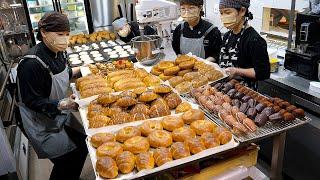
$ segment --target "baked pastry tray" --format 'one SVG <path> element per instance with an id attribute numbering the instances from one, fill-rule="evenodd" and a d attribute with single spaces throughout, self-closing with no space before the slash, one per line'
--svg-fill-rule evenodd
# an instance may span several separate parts
<path id="1" fill-rule="evenodd" d="M 135 170 L 132 172 L 128 174 L 123 174 L 119 173 L 118 177 L 115 179 L 135 179 L 145 177 L 143 176 L 149 175 L 170 169 L 177 166 L 193 162 L 212 155 L 232 149 L 238 146 L 239 142 L 233 136 L 231 140 L 226 144 L 218 146 L 213 148 L 207 149 L 194 155 L 180 159 L 176 160 L 174 160 L 163 165 L 149 170 L 143 170 L 139 171 Z M 93 135 L 97 133 L 104 133 L 108 132 L 109 133 L 114 133 L 123 128 L 129 126 L 136 126 L 141 125 L 144 121 L 145 120 L 141 121 L 137 121 L 125 124 L 116 125 L 95 129 L 88 134 L 88 136 L 86 140 L 86 142 L 93 167 L 96 176 L 96 180 L 102 180 L 105 178 L 100 177 L 97 172 L 96 169 L 96 164 L 97 158 L 96 153 L 96 149 L 91 145 L 90 140 Z M 155 118 L 152 120 L 156 120 L 160 121 L 161 118 Z"/>
<path id="2" fill-rule="evenodd" d="M 254 142 L 260 139 L 272 136 L 273 135 L 289 130 L 307 123 L 311 121 L 310 117 L 305 116 L 305 117 L 301 119 L 297 118 L 294 120 L 290 122 L 283 121 L 275 123 L 273 123 L 269 121 L 262 127 L 257 127 L 257 131 L 248 133 L 249 134 L 242 134 L 240 135 L 233 133 L 235 137 L 239 142 L 243 143 L 247 143 Z M 205 112 L 206 116 L 217 124 L 230 130 L 230 132 L 232 128 L 231 128 L 217 116 L 198 103 L 191 95 L 192 94 L 189 93 L 181 95 L 181 97 L 189 102 L 194 104 L 198 104 L 200 109 Z"/>
<path id="3" fill-rule="evenodd" d="M 98 98 L 98 95 L 90 97 L 89 98 L 83 99 L 77 102 L 79 105 L 79 111 L 82 123 L 85 131 L 87 135 L 91 136 L 96 133 L 96 131 L 100 129 L 104 129 L 106 127 L 98 128 L 89 128 L 89 121 L 87 117 L 88 109 L 88 105 L 89 105 L 91 101 L 93 101 Z M 192 109 L 199 109 L 199 106 L 196 104 L 190 103 L 189 101 L 190 106 L 191 104 Z M 171 110 L 171 115 L 176 115 L 175 110 Z M 182 98 L 181 97 L 182 102 L 188 102 Z M 126 123 L 124 124 L 120 124 L 120 126 L 123 125 L 128 126 L 126 125 L 130 123 Z M 143 121 L 156 119 L 158 118 L 154 118 L 152 119 L 147 119 Z M 115 94 L 120 94 L 121 92 L 117 93 Z M 117 125 L 112 125 L 115 126 Z M 112 126 L 107 126 L 110 127 Z M 181 112 L 180 114 L 182 114 Z"/>

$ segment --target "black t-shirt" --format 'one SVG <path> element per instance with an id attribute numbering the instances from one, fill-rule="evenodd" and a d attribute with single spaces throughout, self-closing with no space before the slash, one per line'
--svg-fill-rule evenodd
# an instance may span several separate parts
<path id="1" fill-rule="evenodd" d="M 254 68 L 256 76 L 256 80 L 264 80 L 270 78 L 270 67 L 269 58 L 267 50 L 267 44 L 265 40 L 256 32 L 254 28 L 248 27 L 243 33 L 240 39 L 239 45 L 238 46 L 239 50 L 238 54 L 237 67 L 248 69 L 249 68 Z M 233 47 L 237 44 L 237 40 L 240 34 L 234 34 L 230 31 L 224 35 L 223 42 L 224 46 L 229 36 L 229 41 L 226 47 L 228 48 Z M 253 79 L 249 81 L 254 81 Z M 220 61 L 221 63 L 221 58 Z"/>
<path id="2" fill-rule="evenodd" d="M 48 100 L 51 92 L 52 79 L 50 75 L 48 70 L 37 60 L 32 58 L 28 58 L 23 60 L 19 65 L 17 71 L 17 75 L 19 79 L 19 83 L 21 94 L 22 101 L 27 107 L 36 112 L 42 113 L 46 115 L 51 118 L 53 118 L 61 112 L 57 108 L 58 103 L 61 99 L 52 100 Z M 49 49 L 42 41 L 34 47 L 29 51 L 28 55 L 35 55 L 39 57 L 49 68 L 53 74 L 57 74 L 62 72 L 66 68 L 67 61 L 65 57 L 65 53 L 61 52 L 56 54 Z M 72 70 L 68 64 L 69 70 L 69 77 L 72 78 Z"/>
<path id="3" fill-rule="evenodd" d="M 126 43 L 130 42 L 134 37 L 140 36 L 139 26 L 138 23 L 134 22 L 133 22 L 129 23 L 129 24 L 131 28 L 131 31 L 129 35 L 126 37 L 121 37 L 120 35 L 120 40 L 121 40 Z M 155 29 L 147 25 L 147 26 L 144 27 L 144 35 L 156 35 L 156 33 L 157 33 Z"/>
<path id="4" fill-rule="evenodd" d="M 205 56 L 206 58 L 211 57 L 215 58 L 217 61 L 219 58 L 220 50 L 222 43 L 221 33 L 217 27 L 215 27 L 205 38 L 204 42 Z M 186 22 L 184 22 L 183 36 L 187 38 L 201 38 L 205 33 L 212 25 L 211 23 L 202 19 L 200 19 L 199 23 L 191 29 L 190 28 L 189 24 Z M 173 35 L 173 39 L 172 46 L 176 54 L 181 54 L 180 47 L 181 28 L 180 24 L 174 31 Z"/>

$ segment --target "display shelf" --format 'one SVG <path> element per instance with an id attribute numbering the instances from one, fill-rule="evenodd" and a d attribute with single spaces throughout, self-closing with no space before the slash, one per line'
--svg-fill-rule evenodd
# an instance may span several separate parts
<path id="1" fill-rule="evenodd" d="M 68 3 L 61 3 L 61 5 L 73 5 L 82 4 L 84 2 L 72 2 Z"/>
<path id="2" fill-rule="evenodd" d="M 53 6 L 53 4 L 48 4 L 46 5 L 40 5 L 32 6 L 28 6 L 29 9 L 37 8 L 48 7 Z"/>

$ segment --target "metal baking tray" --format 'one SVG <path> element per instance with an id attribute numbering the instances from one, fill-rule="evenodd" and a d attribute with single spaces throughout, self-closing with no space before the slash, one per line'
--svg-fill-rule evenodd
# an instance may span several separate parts
<path id="1" fill-rule="evenodd" d="M 97 44 L 99 47 L 99 49 L 107 48 L 115 46 L 122 44 L 116 40 L 115 41 L 111 40 L 101 40 L 103 41 L 94 42 L 90 42 L 83 44 L 76 44 L 72 46 L 69 47 L 72 53 L 76 52 L 75 50 L 75 46 L 77 46 L 81 47 L 83 45 L 89 46 L 89 50 L 99 50 L 97 49 L 93 49 L 92 45 L 95 44 Z M 103 42 L 107 44 L 107 47 L 101 47 L 103 46 L 99 43 Z M 108 43 L 108 41 L 111 41 L 117 45 L 113 45 L 109 43 Z"/>
<path id="2" fill-rule="evenodd" d="M 90 50 L 78 52 L 76 52 L 68 54 L 68 63 L 69 62 L 71 67 L 78 67 L 84 65 L 84 64 L 83 60 L 81 64 L 79 64 L 73 65 L 71 61 L 70 62 L 70 58 L 69 56 L 75 54 L 76 54 L 80 56 L 79 54 L 82 52 L 87 52 L 92 61 L 94 61 L 94 63 L 108 62 L 106 61 L 108 61 L 108 57 L 106 57 L 103 53 L 102 54 L 100 49 L 95 49 L 97 50 Z M 102 58 L 103 56 L 103 60 L 96 61 L 95 58 L 94 56 L 93 58 L 93 54 L 89 54 L 94 51 L 98 51 L 101 55 Z M 80 58 L 78 59 L 81 60 Z"/>
<path id="3" fill-rule="evenodd" d="M 222 152 L 232 149 L 238 146 L 239 142 L 233 137 L 229 143 L 213 148 L 207 149 L 197 154 L 184 158 L 176 160 L 174 160 L 163 165 L 149 170 L 143 170 L 139 172 L 136 170 L 128 174 L 123 174 L 119 173 L 118 177 L 115 179 L 134 179 L 141 178 L 148 175 L 153 174 L 157 172 L 164 171 L 171 168 L 185 164 L 190 163 L 203 158 Z M 86 140 L 87 145 L 92 164 L 96 175 L 96 180 L 101 180 L 104 178 L 101 178 L 98 174 L 96 170 L 96 163 L 97 159 L 96 154 L 96 150 L 90 143 L 90 139 L 92 135 L 103 132 L 114 133 L 123 128 L 127 126 L 137 126 L 143 123 L 145 121 L 138 121 L 134 122 L 120 125 L 110 126 L 98 129 L 95 129 L 92 133 L 88 134 L 88 138 Z M 153 120 L 159 120 L 162 118 L 156 118 Z"/>
<path id="4" fill-rule="evenodd" d="M 111 58 L 109 54 L 106 52 L 103 51 L 106 49 L 110 49 L 114 50 L 114 49 L 116 46 L 110 46 L 112 47 L 104 48 L 100 49 L 100 52 L 105 56 L 107 60 L 111 62 L 111 61 L 115 61 L 120 59 L 127 58 L 133 62 L 137 62 L 135 55 L 136 54 L 132 54 L 127 50 L 125 48 L 124 52 L 125 51 L 130 55 L 127 57 L 120 57 L 118 52 L 117 54 L 119 56 L 116 58 Z M 124 49 L 123 47 L 128 46 L 132 46 L 129 44 L 123 44 L 121 45 L 117 45 L 117 46 L 121 46 Z"/>
<path id="5" fill-rule="evenodd" d="M 305 124 L 311 121 L 311 119 L 307 116 L 301 119 L 296 118 L 294 121 L 289 122 L 283 121 L 275 123 L 273 123 L 269 121 L 262 127 L 257 127 L 257 131 L 255 132 L 250 132 L 247 134 L 240 134 L 242 135 L 234 134 L 234 135 L 237 140 L 242 143 L 247 142 L 253 142 L 256 140 L 274 135 Z M 210 119 L 219 125 L 224 127 L 230 130 L 230 132 L 232 128 L 225 123 L 217 116 L 211 112 L 201 105 L 199 105 L 199 109 L 203 110 L 208 118 Z M 191 93 L 187 93 L 180 96 L 191 103 L 200 104 L 189 94 Z"/>

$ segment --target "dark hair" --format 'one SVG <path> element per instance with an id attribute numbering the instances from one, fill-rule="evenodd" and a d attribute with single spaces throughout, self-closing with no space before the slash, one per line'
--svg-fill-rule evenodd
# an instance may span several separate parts
<path id="1" fill-rule="evenodd" d="M 246 9 L 246 12 L 244 17 L 246 18 L 246 21 L 253 20 L 253 14 L 247 9 L 248 8 L 242 7 Z M 239 12 L 241 9 L 242 8 L 234 8 Z"/>
<path id="2" fill-rule="evenodd" d="M 191 5 L 200 6 L 198 7 L 203 6 L 203 0 L 180 0 L 180 5 Z"/>
<path id="3" fill-rule="evenodd" d="M 43 41 L 43 38 L 41 33 L 40 30 L 35 31 L 37 32 L 36 38 L 40 41 Z"/>

